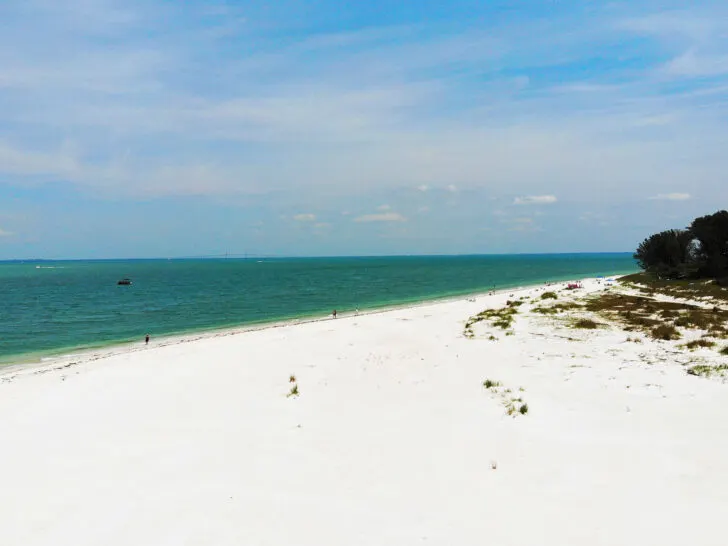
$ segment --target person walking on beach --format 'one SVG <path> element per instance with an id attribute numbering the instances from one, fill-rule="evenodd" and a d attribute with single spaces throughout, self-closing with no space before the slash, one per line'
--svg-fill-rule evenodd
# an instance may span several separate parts
<path id="1" fill-rule="evenodd" d="M 148 334 L 146 334 L 145 339 L 145 345 L 148 345 L 150 339 L 150 335 Z"/>
<path id="2" fill-rule="evenodd" d="M 332 314 L 334 319 L 338 318 L 337 317 L 337 313 L 336 309 L 334 309 Z"/>

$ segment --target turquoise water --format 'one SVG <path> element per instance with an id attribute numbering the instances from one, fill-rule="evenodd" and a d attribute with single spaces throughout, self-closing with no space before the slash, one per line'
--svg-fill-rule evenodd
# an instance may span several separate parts
<path id="1" fill-rule="evenodd" d="M 343 313 L 358 308 L 367 309 L 502 288 L 573 278 L 633 272 L 636 266 L 630 254 L 602 254 L 344 258 L 185 260 L 72 261 L 62 262 L 0 262 L 0 362 L 6 363 L 41 356 L 138 340 L 148 332 L 157 336 L 328 314 L 333 308 Z M 132 286 L 117 286 L 117 280 L 127 276 L 133 280 Z"/>

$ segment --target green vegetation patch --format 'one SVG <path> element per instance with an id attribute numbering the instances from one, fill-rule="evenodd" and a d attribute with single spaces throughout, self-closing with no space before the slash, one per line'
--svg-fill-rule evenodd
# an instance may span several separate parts
<path id="1" fill-rule="evenodd" d="M 518 415 L 525 415 L 529 412 L 528 404 L 519 396 L 513 396 L 511 388 L 503 388 L 501 382 L 487 378 L 483 383 L 483 387 L 487 389 L 499 398 L 505 409 L 507 415 L 515 417 Z M 523 387 L 519 387 L 519 392 L 524 392 Z"/>
<path id="2" fill-rule="evenodd" d="M 572 310 L 577 309 L 583 309 L 584 306 L 575 302 L 563 302 L 548 306 L 539 306 L 532 309 L 533 312 L 546 315 L 555 315 L 563 312 Z"/>
<path id="3" fill-rule="evenodd" d="M 469 338 L 474 338 L 473 326 L 478 323 L 484 321 L 489 321 L 491 325 L 505 330 L 511 327 L 513 323 L 514 317 L 517 313 L 517 306 L 507 306 L 501 309 L 487 309 L 476 315 L 469 318 L 465 325 L 464 331 L 464 335 Z"/>
<path id="4" fill-rule="evenodd" d="M 554 315 L 558 313 L 558 309 L 554 307 L 544 307 L 540 306 L 532 309 L 533 312 L 546 315 Z"/>
<path id="5" fill-rule="evenodd" d="M 555 292 L 551 291 L 546 291 L 548 292 L 545 292 L 540 296 L 542 300 L 552 299 L 556 299 L 559 297 L 558 296 Z"/>
<path id="6" fill-rule="evenodd" d="M 723 338 L 728 334 L 726 327 L 728 319 L 728 312 L 716 307 L 708 309 L 684 302 L 662 301 L 638 295 L 629 295 L 613 293 L 605 293 L 591 298 L 587 302 L 586 309 L 599 315 L 611 321 L 622 322 L 625 331 L 639 331 L 652 334 L 656 329 L 658 335 L 666 334 L 667 330 L 662 326 L 674 328 L 679 327 L 707 330 L 712 337 Z M 668 339 L 659 336 L 658 339 Z M 676 339 L 674 335 L 669 339 Z"/>
<path id="7" fill-rule="evenodd" d="M 685 344 L 684 347 L 693 350 L 699 348 L 711 348 L 716 345 L 715 341 L 710 340 L 705 338 L 695 340 L 691 341 Z"/>
<path id="8" fill-rule="evenodd" d="M 573 328 L 582 329 L 595 329 L 599 328 L 600 324 L 591 319 L 586 318 L 582 318 L 575 321 L 572 325 Z"/>
<path id="9" fill-rule="evenodd" d="M 690 375 L 708 377 L 717 376 L 724 377 L 728 371 L 728 364 L 712 365 L 708 365 L 703 364 L 690 367 L 686 372 Z"/>
<path id="10" fill-rule="evenodd" d="M 719 284 L 715 281 L 711 280 L 679 279 L 674 280 L 660 279 L 655 275 L 647 273 L 639 273 L 623 277 L 619 280 L 624 284 L 629 285 L 647 295 L 653 295 L 657 293 L 665 294 L 684 299 L 697 299 L 709 297 L 721 301 L 728 301 L 728 288 Z"/>

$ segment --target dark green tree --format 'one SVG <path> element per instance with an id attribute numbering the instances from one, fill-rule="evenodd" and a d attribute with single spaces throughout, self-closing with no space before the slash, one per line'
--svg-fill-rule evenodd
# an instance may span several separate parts
<path id="1" fill-rule="evenodd" d="M 700 263 L 700 274 L 707 277 L 720 278 L 728 277 L 728 211 L 723 210 L 718 212 L 695 219 L 690 226 L 690 230 L 698 243 L 696 251 L 697 259 Z"/>
<path id="2" fill-rule="evenodd" d="M 694 259 L 695 251 L 693 234 L 688 230 L 676 230 L 672 229 L 655 234 L 646 239 L 639 245 L 634 257 L 641 268 L 662 278 L 672 279 L 686 277 L 695 272 L 696 266 Z"/>

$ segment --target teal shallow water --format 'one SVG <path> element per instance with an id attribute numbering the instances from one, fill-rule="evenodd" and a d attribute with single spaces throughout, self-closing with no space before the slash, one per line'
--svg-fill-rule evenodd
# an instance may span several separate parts
<path id="1" fill-rule="evenodd" d="M 471 293 L 497 288 L 506 288 L 574 278 L 635 272 L 637 267 L 629 253 L 608 254 L 515 255 L 493 256 L 398 257 L 217 260 L 144 260 L 44 262 L 0 262 L 0 364 L 38 357 L 138 340 L 148 332 L 154 337 L 197 331 L 328 314 L 333 308 L 345 313 L 358 307 L 362 310 Z M 133 281 L 132 286 L 117 286 L 117 280 L 129 276 Z"/>

